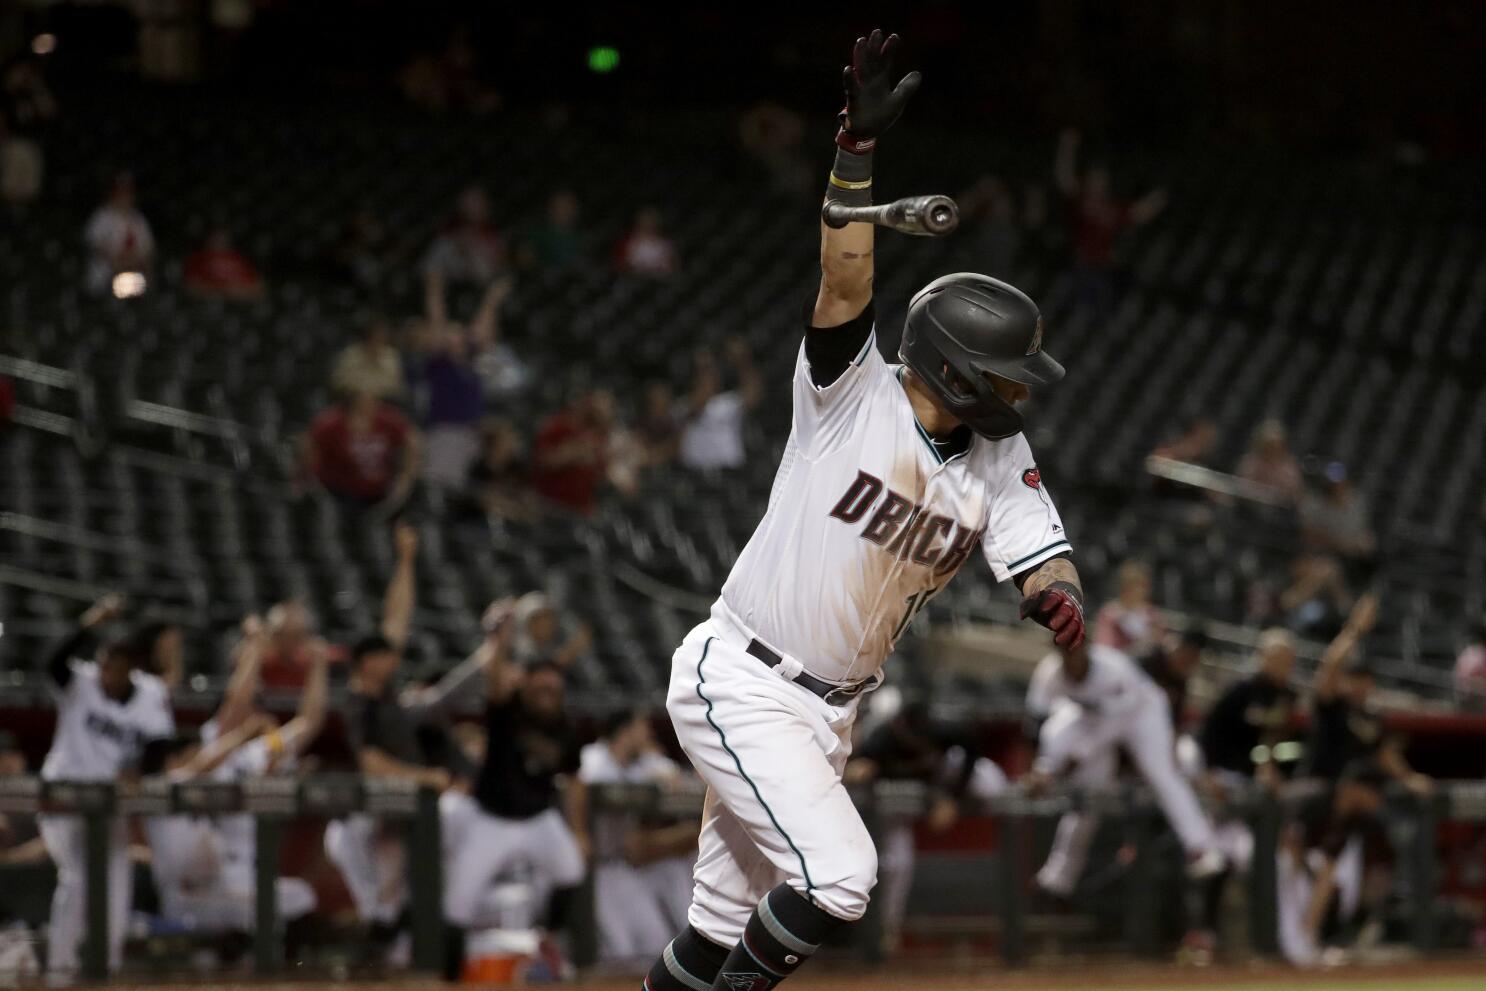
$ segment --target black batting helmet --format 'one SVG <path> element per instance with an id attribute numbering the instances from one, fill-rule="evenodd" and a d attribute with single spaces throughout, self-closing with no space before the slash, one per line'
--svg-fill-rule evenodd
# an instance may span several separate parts
<path id="1" fill-rule="evenodd" d="M 1065 368 L 1042 350 L 1043 323 L 1037 305 L 1021 291 L 1000 280 L 974 273 L 958 273 L 936 279 L 917 293 L 910 304 L 899 350 L 899 359 L 926 383 L 953 415 L 987 439 L 1003 439 L 1022 431 L 1022 415 L 996 394 L 987 372 L 1026 385 L 1043 385 L 1063 378 Z"/>

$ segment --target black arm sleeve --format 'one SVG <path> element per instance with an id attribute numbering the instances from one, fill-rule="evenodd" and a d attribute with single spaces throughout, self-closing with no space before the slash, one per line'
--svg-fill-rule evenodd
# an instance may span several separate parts
<path id="1" fill-rule="evenodd" d="M 835 382 L 862 350 L 871 334 L 875 317 L 875 307 L 870 301 L 861 314 L 845 324 L 830 328 L 810 327 L 808 315 L 805 333 L 805 353 L 809 365 L 812 382 L 819 388 L 824 388 Z"/>
<path id="2" fill-rule="evenodd" d="M 172 740 L 168 738 L 155 738 L 146 741 L 143 746 L 140 761 L 140 772 L 146 775 L 153 775 L 163 773 L 166 768 L 166 762 L 172 746 Z"/>
<path id="3" fill-rule="evenodd" d="M 79 625 L 73 632 L 57 642 L 47 654 L 44 663 L 46 671 L 59 688 L 66 688 L 72 677 L 71 659 L 81 654 L 90 644 L 92 637 L 91 631 Z"/>

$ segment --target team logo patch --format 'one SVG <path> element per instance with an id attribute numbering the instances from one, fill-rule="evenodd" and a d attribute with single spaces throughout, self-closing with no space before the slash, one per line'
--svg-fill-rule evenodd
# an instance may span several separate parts
<path id="1" fill-rule="evenodd" d="M 762 973 L 726 972 L 721 975 L 725 984 L 733 991 L 761 991 L 769 985 L 767 979 Z"/>
<path id="2" fill-rule="evenodd" d="M 1040 351 L 1042 344 L 1044 327 L 1042 318 L 1039 316 L 1036 325 L 1034 334 L 1028 347 L 1025 353 L 1027 355 L 1033 355 Z"/>
<path id="3" fill-rule="evenodd" d="M 1026 470 L 1022 473 L 1022 480 L 1026 486 L 1036 489 L 1040 488 L 1041 480 L 1040 473 L 1040 469 L 1034 467 Z"/>

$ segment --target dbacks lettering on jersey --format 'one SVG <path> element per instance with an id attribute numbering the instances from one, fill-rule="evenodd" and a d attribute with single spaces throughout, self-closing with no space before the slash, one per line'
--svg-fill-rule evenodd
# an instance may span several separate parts
<path id="1" fill-rule="evenodd" d="M 108 738 L 125 747 L 139 747 L 143 740 L 143 735 L 138 728 L 121 725 L 103 714 L 90 710 L 86 715 L 83 726 L 90 732 Z"/>
<path id="2" fill-rule="evenodd" d="M 857 524 L 886 492 L 885 496 L 858 536 L 881 547 L 896 558 L 931 568 L 936 576 L 953 575 L 980 542 L 984 532 L 939 514 L 925 512 L 923 506 L 887 487 L 875 476 L 859 468 L 856 477 L 834 506 L 829 515 L 851 525 Z"/>

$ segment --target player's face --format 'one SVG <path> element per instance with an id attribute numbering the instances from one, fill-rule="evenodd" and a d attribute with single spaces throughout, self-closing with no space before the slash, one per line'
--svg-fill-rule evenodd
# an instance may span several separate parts
<path id="1" fill-rule="evenodd" d="M 1287 684 L 1292 674 L 1296 658 L 1293 648 L 1286 646 L 1272 646 L 1261 656 L 1260 669 L 1268 679 L 1277 684 Z"/>
<path id="2" fill-rule="evenodd" d="M 116 651 L 109 651 L 100 659 L 98 669 L 100 686 L 107 696 L 116 699 L 123 698 L 129 691 L 132 666 L 126 654 Z"/>
<path id="3" fill-rule="evenodd" d="M 1181 678 L 1189 678 L 1196 669 L 1200 660 L 1201 651 L 1191 645 L 1181 644 L 1169 654 L 1169 662 L 1171 671 Z"/>
<path id="4" fill-rule="evenodd" d="M 1014 406 L 1030 398 L 1030 390 L 1028 386 L 990 373 L 988 377 L 998 397 L 1008 404 Z"/>
<path id="5" fill-rule="evenodd" d="M 522 702 L 527 711 L 539 719 L 549 722 L 561 714 L 563 706 L 563 686 L 561 677 L 556 671 L 549 669 L 539 669 L 529 673 L 522 688 Z"/>
<path id="6" fill-rule="evenodd" d="M 1351 673 L 1346 676 L 1343 685 L 1343 689 L 1350 703 L 1355 706 L 1362 706 L 1366 704 L 1372 692 L 1374 681 L 1371 675 L 1367 673 Z"/>
<path id="7" fill-rule="evenodd" d="M 370 653 L 364 656 L 360 662 L 359 673 L 361 681 L 374 692 L 380 692 L 394 676 L 398 663 L 398 655 L 395 651 L 383 650 Z"/>

